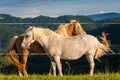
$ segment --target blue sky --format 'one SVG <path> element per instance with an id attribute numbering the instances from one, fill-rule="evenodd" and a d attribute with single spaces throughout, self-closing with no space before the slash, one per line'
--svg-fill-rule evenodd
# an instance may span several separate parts
<path id="1" fill-rule="evenodd" d="M 35 17 L 41 15 L 55 17 L 63 15 L 87 15 L 101 13 L 116 12 L 120 13 L 120 0 L 0 0 L 0 14 L 10 14 L 14 16 L 26 18 L 24 17 Z"/>

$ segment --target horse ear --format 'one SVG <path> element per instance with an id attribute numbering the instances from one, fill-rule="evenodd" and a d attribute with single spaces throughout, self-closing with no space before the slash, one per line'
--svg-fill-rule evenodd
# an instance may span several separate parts
<path id="1" fill-rule="evenodd" d="M 34 27 L 31 26 L 27 29 L 25 30 L 28 31 L 32 29 Z"/>
<path id="2" fill-rule="evenodd" d="M 76 21 L 74 19 L 70 19 L 70 23 L 74 23 Z"/>
<path id="3" fill-rule="evenodd" d="M 74 19 L 70 19 L 70 23 L 75 23 L 80 21 Z"/>
<path id="4" fill-rule="evenodd" d="M 32 29 L 33 27 L 34 26 L 30 26 L 29 29 Z"/>

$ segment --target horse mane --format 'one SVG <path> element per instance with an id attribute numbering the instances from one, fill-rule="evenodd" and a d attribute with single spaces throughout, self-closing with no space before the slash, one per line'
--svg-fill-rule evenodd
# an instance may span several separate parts
<path id="1" fill-rule="evenodd" d="M 71 22 L 70 20 L 71 24 L 76 25 L 75 28 L 76 34 L 82 34 L 86 33 L 84 29 L 82 27 L 78 20 L 71 20 Z"/>
<path id="2" fill-rule="evenodd" d="M 15 42 L 18 37 L 19 36 L 14 36 L 10 41 L 7 47 L 7 52 L 11 50 Z"/>
<path id="3" fill-rule="evenodd" d="M 28 30 L 32 30 L 34 34 L 34 38 L 36 39 L 40 39 L 46 36 L 48 36 L 52 34 L 56 35 L 60 35 L 47 28 L 34 27 L 31 29 Z"/>
<path id="4" fill-rule="evenodd" d="M 69 36 L 66 29 L 65 25 L 59 25 L 56 31 L 55 32 L 57 33 L 68 37 Z"/>

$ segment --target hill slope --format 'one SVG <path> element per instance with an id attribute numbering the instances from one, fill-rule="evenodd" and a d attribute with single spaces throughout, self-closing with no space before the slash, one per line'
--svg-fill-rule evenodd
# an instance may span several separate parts
<path id="1" fill-rule="evenodd" d="M 100 14 L 88 15 L 88 17 L 94 20 L 100 20 L 110 18 L 120 18 L 120 13 L 102 13 L 104 14 Z"/>

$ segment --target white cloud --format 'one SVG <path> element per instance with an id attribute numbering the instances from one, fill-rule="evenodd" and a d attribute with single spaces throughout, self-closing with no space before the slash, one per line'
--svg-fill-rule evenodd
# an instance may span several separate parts
<path id="1" fill-rule="evenodd" d="M 61 8 L 56 8 L 52 9 L 46 8 L 48 9 L 42 8 L 43 9 L 29 8 L 25 8 L 27 9 L 22 9 L 17 12 L 17 15 L 23 15 L 21 17 L 25 18 L 26 17 L 32 17 L 32 18 L 36 17 L 40 15 L 48 16 L 55 17 L 62 15 L 69 14 L 73 12 L 71 9 L 69 9 L 63 8 L 65 9 Z"/>
<path id="2" fill-rule="evenodd" d="M 106 12 L 105 11 L 101 11 L 98 13 L 102 14 Z"/>
<path id="3" fill-rule="evenodd" d="M 28 8 L 21 10 L 19 14 L 23 15 L 21 16 L 24 17 L 32 17 L 33 18 L 39 15 L 40 11 L 38 9 L 32 8 Z"/>

